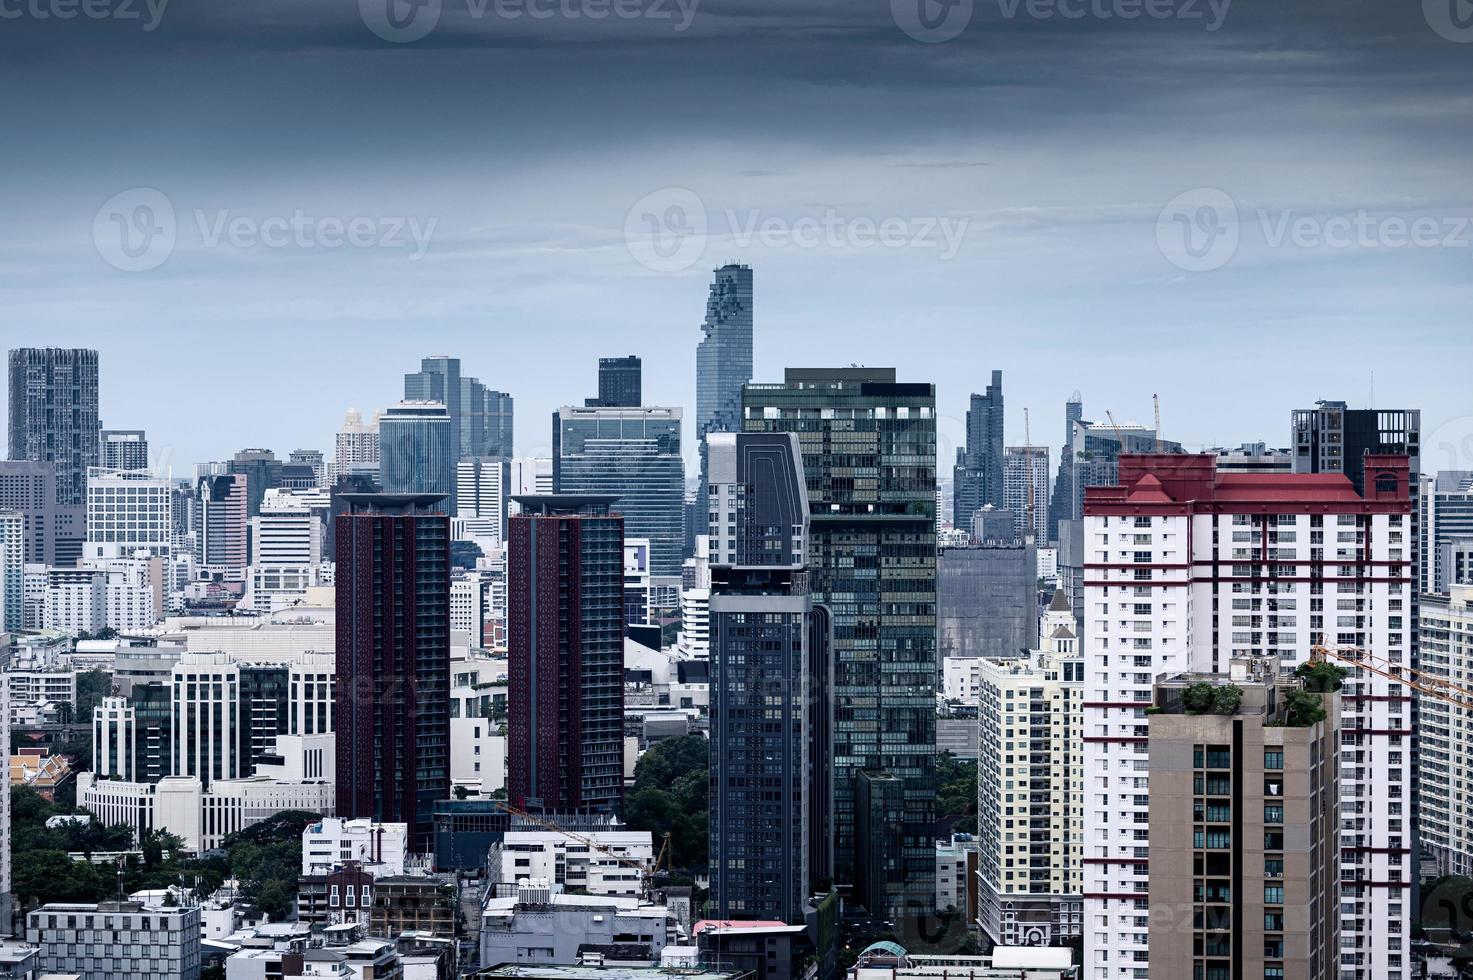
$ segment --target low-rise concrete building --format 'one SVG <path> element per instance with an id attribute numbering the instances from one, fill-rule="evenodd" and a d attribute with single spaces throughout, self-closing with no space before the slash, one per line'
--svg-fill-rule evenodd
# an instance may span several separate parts
<path id="1" fill-rule="evenodd" d="M 668 907 L 644 904 L 637 899 L 555 893 L 546 880 L 520 881 L 516 897 L 488 898 L 483 909 L 480 936 L 481 963 L 488 966 L 501 964 L 578 965 L 587 954 L 602 955 L 605 962 L 642 965 L 658 964 L 674 923 Z"/>
<path id="2" fill-rule="evenodd" d="M 50 903 L 27 914 L 26 941 L 39 948 L 39 969 L 44 973 L 78 973 L 85 980 L 198 980 L 201 969 L 201 933 L 199 908 L 191 907 L 155 908 L 132 902 L 92 904 Z"/>

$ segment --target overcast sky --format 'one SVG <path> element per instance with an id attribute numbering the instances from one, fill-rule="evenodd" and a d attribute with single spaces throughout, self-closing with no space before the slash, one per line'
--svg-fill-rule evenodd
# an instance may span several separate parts
<path id="1" fill-rule="evenodd" d="M 903 380 L 936 382 L 946 461 L 970 393 L 1004 370 L 1009 443 L 1023 443 L 1023 406 L 1032 409 L 1032 441 L 1058 447 L 1065 398 L 1081 390 L 1087 417 L 1150 422 L 1152 392 L 1161 394 L 1165 435 L 1191 446 L 1287 440 L 1289 412 L 1323 398 L 1422 409 L 1429 465 L 1473 465 L 1473 225 L 1473 28 L 1465 0 L 1050 0 L 820 0 L 533 0 L 218 0 L 0 0 L 5 182 L 0 194 L 4 345 L 91 346 L 102 352 L 104 423 L 144 430 L 176 475 L 247 446 L 325 449 L 349 405 L 367 412 L 395 401 L 422 354 L 457 354 L 467 373 L 516 396 L 518 451 L 546 452 L 551 410 L 594 393 L 598 355 L 642 355 L 647 403 L 694 407 L 694 356 L 711 268 L 732 259 L 754 266 L 757 380 L 778 380 L 785 366 L 894 365 Z"/>

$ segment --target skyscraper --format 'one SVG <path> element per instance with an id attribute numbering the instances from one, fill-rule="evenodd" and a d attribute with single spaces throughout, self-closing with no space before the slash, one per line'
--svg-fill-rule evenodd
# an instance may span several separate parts
<path id="1" fill-rule="evenodd" d="M 454 508 L 456 453 L 455 429 L 445 404 L 433 401 L 405 401 L 386 410 L 379 419 L 380 483 L 386 494 L 436 494 L 451 497 L 450 508 Z"/>
<path id="2" fill-rule="evenodd" d="M 1154 904 L 1158 872 L 1185 874 L 1178 863 L 1158 869 L 1154 845 L 1156 751 L 1143 739 L 1156 735 L 1151 686 L 1164 672 L 1227 673 L 1235 660 L 1251 659 L 1285 671 L 1308 660 L 1316 645 L 1363 649 L 1392 662 L 1409 663 L 1412 656 L 1414 549 L 1406 456 L 1364 456 L 1366 492 L 1359 494 L 1344 474 L 1218 472 L 1213 455 L 1154 454 L 1119 457 L 1119 485 L 1086 490 L 1084 532 L 1087 551 L 1085 594 L 1085 958 L 1104 968 L 1106 980 L 1130 980 L 1142 969 L 1157 977 L 1156 946 L 1140 903 Z M 1415 819 L 1413 694 L 1406 684 L 1359 667 L 1346 678 L 1341 753 L 1341 977 L 1347 980 L 1409 978 Z M 1172 960 L 1163 975 L 1185 975 Z"/>
<path id="3" fill-rule="evenodd" d="M 1345 401 L 1320 400 L 1314 409 L 1296 410 L 1292 415 L 1294 471 L 1300 473 L 1344 473 L 1358 492 L 1363 490 L 1364 456 L 1368 454 L 1401 454 L 1409 456 L 1412 474 L 1420 474 L 1420 411 L 1414 410 L 1349 409 Z"/>
<path id="4" fill-rule="evenodd" d="M 598 396 L 585 402 L 589 407 L 639 407 L 642 403 L 642 365 L 639 356 L 631 356 L 600 358 L 598 374 Z"/>
<path id="5" fill-rule="evenodd" d="M 86 496 L 87 518 L 87 533 L 82 556 L 88 559 L 132 557 L 135 552 L 145 550 L 156 556 L 167 558 L 172 554 L 173 539 L 172 520 L 173 484 L 167 480 L 156 478 L 146 471 L 110 471 L 94 468 L 88 476 Z"/>
<path id="6" fill-rule="evenodd" d="M 455 460 L 465 456 L 510 456 L 512 452 L 512 398 L 505 393 L 489 389 L 476 378 L 461 374 L 461 360 L 452 357 L 435 356 L 422 359 L 421 370 L 404 376 L 404 398 L 406 402 L 438 402 L 445 407 L 452 433 L 451 452 Z"/>
<path id="7" fill-rule="evenodd" d="M 462 402 L 463 388 L 461 381 L 461 362 L 459 358 L 443 356 L 432 356 L 421 359 L 421 371 L 404 375 L 404 402 L 436 402 L 442 405 L 449 420 L 452 437 L 450 451 L 455 459 L 464 453 L 461 425 L 463 406 Z"/>
<path id="8" fill-rule="evenodd" d="M 715 270 L 702 326 L 703 338 L 698 344 L 696 354 L 696 435 L 701 464 L 701 477 L 697 492 L 696 514 L 703 523 L 706 512 L 707 472 L 705 440 L 708 433 L 715 431 L 737 431 L 740 427 L 743 385 L 753 378 L 753 276 L 750 266 L 729 264 Z"/>
<path id="9" fill-rule="evenodd" d="M 890 917 L 928 911 L 934 904 L 934 783 L 936 659 L 935 396 L 932 384 L 897 383 L 893 368 L 789 369 L 782 384 L 748 384 L 743 391 L 742 428 L 751 432 L 798 432 L 811 514 L 809 564 L 814 602 L 829 608 L 835 668 L 833 749 L 835 880 L 864 889 L 855 897 L 875 914 Z M 870 840 L 895 842 L 877 855 Z"/>
<path id="10" fill-rule="evenodd" d="M 712 915 L 717 918 L 752 918 L 801 923 L 816 881 L 831 876 L 830 782 L 827 746 L 834 726 L 829 697 L 832 681 L 827 610 L 814 606 L 807 575 L 808 509 L 798 437 L 790 433 L 711 433 L 708 438 L 711 497 L 711 592 L 709 605 L 711 693 L 710 850 Z"/>
<path id="11" fill-rule="evenodd" d="M 98 412 L 99 369 L 97 351 L 88 349 L 22 348 L 9 351 L 9 459 L 51 463 L 57 471 L 56 492 L 59 505 L 80 505 L 84 503 L 87 471 L 99 465 Z"/>
<path id="12" fill-rule="evenodd" d="M 85 533 L 86 505 L 59 505 L 56 501 L 56 469 L 49 463 L 26 460 L 0 461 L 0 509 L 20 511 L 25 523 L 25 562 L 52 565 L 73 565 L 80 556 Z"/>
<path id="13" fill-rule="evenodd" d="M 335 710 L 337 793 L 336 816 L 406 823 L 417 851 L 428 852 L 432 839 L 432 807 L 449 796 L 450 587 L 449 518 L 440 508 L 442 494 L 347 494 L 350 511 L 335 519 L 337 700 Z"/>
<path id="14" fill-rule="evenodd" d="M 557 495 L 517 497 L 522 512 L 510 519 L 508 605 L 509 682 L 508 697 L 508 799 L 514 806 L 555 814 L 620 813 L 623 799 L 623 548 L 625 519 L 610 512 L 611 495 Z"/>
<path id="15" fill-rule="evenodd" d="M 489 389 L 486 392 L 486 444 L 483 450 L 483 455 L 509 457 L 514 456 L 514 399 L 510 394 Z"/>
<path id="16" fill-rule="evenodd" d="M 26 545 L 24 516 L 20 511 L 0 509 L 0 631 L 19 632 L 24 624 L 24 557 Z M 5 683 L 0 677 L 0 686 Z"/>
<path id="17" fill-rule="evenodd" d="M 466 532 L 476 537 L 491 540 L 498 544 L 504 540 L 508 507 L 507 489 L 510 478 L 510 468 L 507 459 L 490 457 L 463 457 L 457 465 L 457 524 L 464 524 Z"/>
<path id="18" fill-rule="evenodd" d="M 141 430 L 103 430 L 100 435 L 100 464 L 103 468 L 121 470 L 144 470 L 149 468 L 149 447 L 145 432 Z"/>
<path id="19" fill-rule="evenodd" d="M 616 499 L 611 509 L 623 517 L 627 536 L 650 539 L 652 575 L 679 578 L 684 554 L 684 462 L 681 452 L 681 410 L 677 408 L 645 407 L 626 408 L 565 407 L 553 415 L 553 485 L 557 494 L 611 495 Z"/>
<path id="20" fill-rule="evenodd" d="M 339 478 L 355 473 L 364 472 L 376 477 L 378 472 L 380 460 L 379 443 L 379 421 L 377 415 L 371 423 L 365 424 L 361 414 L 351 407 L 347 412 L 344 424 L 337 434 L 334 455 L 335 477 Z"/>
<path id="21" fill-rule="evenodd" d="M 249 529 L 251 520 L 248 516 L 249 478 L 239 473 L 220 476 L 202 476 L 198 483 L 201 563 L 213 573 L 234 581 L 243 581 L 249 560 Z"/>
<path id="22" fill-rule="evenodd" d="M 1423 475 L 1418 499 L 1419 519 L 1419 593 L 1447 594 L 1449 586 L 1458 582 L 1450 567 L 1451 549 L 1456 542 L 1473 538 L 1473 471 L 1439 471 L 1435 476 Z"/>
<path id="23" fill-rule="evenodd" d="M 1072 483 L 1072 445 L 1075 423 L 1083 419 L 1082 395 L 1076 390 L 1065 405 L 1065 436 L 1060 453 L 1058 470 L 1048 508 L 1049 541 L 1061 543 L 1064 536 L 1060 530 L 1059 521 L 1073 520 L 1074 494 Z"/>
<path id="24" fill-rule="evenodd" d="M 1032 533 L 1038 546 L 1044 546 L 1051 538 L 1048 521 L 1049 452 L 1046 446 L 1006 447 L 1003 458 L 1004 501 L 1002 507 L 1013 515 L 1015 533 L 1020 539 L 1026 533 Z M 1030 514 L 1032 519 L 1031 529 L 1029 523 Z"/>
<path id="25" fill-rule="evenodd" d="M 966 445 L 958 448 L 953 475 L 953 522 L 959 526 L 965 515 L 970 515 L 989 503 L 1000 510 L 1005 507 L 1003 451 L 1004 447 L 1004 404 L 1001 370 L 994 370 L 985 394 L 973 393 L 966 417 Z"/>
<path id="26" fill-rule="evenodd" d="M 258 516 L 266 490 L 283 486 L 283 465 L 270 449 L 252 448 L 238 451 L 226 465 L 226 473 L 244 476 L 247 482 L 247 514 L 251 517 Z"/>

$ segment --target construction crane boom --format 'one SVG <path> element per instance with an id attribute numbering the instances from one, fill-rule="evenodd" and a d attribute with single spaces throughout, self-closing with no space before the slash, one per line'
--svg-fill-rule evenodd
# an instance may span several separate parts
<path id="1" fill-rule="evenodd" d="M 1402 684 L 1423 695 L 1451 705 L 1473 710 L 1473 690 L 1425 673 L 1403 664 L 1395 663 L 1380 656 L 1356 647 L 1334 648 L 1317 644 L 1311 650 L 1311 663 L 1322 663 L 1332 659 L 1351 666 L 1361 668 L 1391 681 Z"/>
<path id="2" fill-rule="evenodd" d="M 1118 453 L 1124 453 L 1126 449 L 1122 433 L 1111 411 L 1107 410 L 1106 415 L 1116 435 L 1119 446 Z"/>

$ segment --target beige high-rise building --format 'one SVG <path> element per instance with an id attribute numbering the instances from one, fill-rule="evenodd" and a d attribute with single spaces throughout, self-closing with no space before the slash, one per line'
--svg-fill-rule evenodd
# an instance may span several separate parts
<path id="1" fill-rule="evenodd" d="M 1340 974 L 1339 750 L 1339 694 L 1309 695 L 1309 704 L 1322 707 L 1318 721 L 1291 708 L 1290 699 L 1306 697 L 1295 682 L 1272 679 L 1278 663 L 1264 658 L 1267 668 L 1253 669 L 1252 661 L 1234 661 L 1229 675 L 1180 674 L 1158 682 L 1154 691 L 1157 711 L 1149 716 L 1150 839 L 1133 871 L 1149 875 L 1149 895 L 1137 900 L 1138 917 L 1149 920 L 1151 980 L 1228 980 L 1251 977 L 1290 980 L 1331 980 Z M 1191 687 L 1228 694 L 1228 704 L 1188 714 Z"/>
<path id="2" fill-rule="evenodd" d="M 997 945 L 1055 945 L 1081 934 L 1083 925 L 1082 866 L 1083 780 L 1083 663 L 1068 597 L 1058 592 L 1044 618 L 1044 648 L 1025 657 L 979 660 L 977 674 L 979 727 L 978 820 L 980 851 L 978 878 L 978 925 Z"/>

